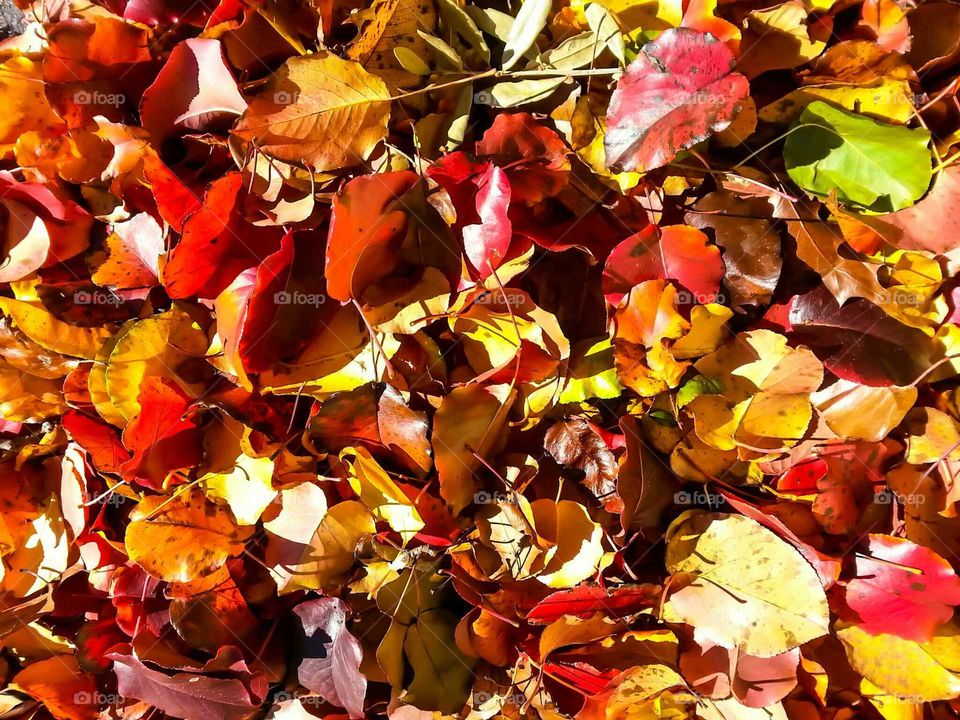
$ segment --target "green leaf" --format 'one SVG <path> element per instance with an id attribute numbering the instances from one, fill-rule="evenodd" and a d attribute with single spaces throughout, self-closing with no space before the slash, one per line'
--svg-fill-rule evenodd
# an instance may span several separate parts
<path id="1" fill-rule="evenodd" d="M 928 131 L 883 124 L 853 113 L 838 109 L 823 102 L 815 101 L 807 106 L 787 138 L 784 149 L 784 158 L 788 174 L 800 187 L 815 195 L 826 196 L 833 190 L 840 201 L 854 204 L 876 212 L 890 212 L 909 207 L 927 191 L 932 176 L 931 155 L 928 146 L 930 135 Z"/>
<path id="2" fill-rule="evenodd" d="M 717 381 L 701 375 L 691 379 L 682 386 L 677 393 L 677 406 L 681 408 L 693 401 L 698 396 L 706 394 L 714 395 L 722 393 L 722 387 Z"/>

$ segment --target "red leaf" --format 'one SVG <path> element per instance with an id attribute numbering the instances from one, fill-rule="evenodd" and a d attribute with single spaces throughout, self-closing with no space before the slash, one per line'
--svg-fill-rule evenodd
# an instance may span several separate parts
<path id="1" fill-rule="evenodd" d="M 5 211 L 3 253 L 0 257 L 0 282 L 5 283 L 19 280 L 42 268 L 65 261 L 86 249 L 93 220 L 86 210 L 70 200 L 62 200 L 47 187 L 38 183 L 20 183 L 9 172 L 0 172 L 0 203 Z"/>
<path id="2" fill-rule="evenodd" d="M 567 158 L 569 151 L 561 139 L 553 130 L 538 122 L 529 113 L 497 114 L 493 123 L 476 145 L 476 155 L 489 158 L 504 169 L 509 179 L 513 199 L 520 202 L 532 204 L 557 195 L 568 184 L 570 164 Z"/>
<path id="3" fill-rule="evenodd" d="M 202 207 L 185 221 L 181 241 L 171 252 L 163 272 L 164 283 L 170 296 L 174 298 L 184 298 L 195 295 L 206 298 L 213 298 L 229 285 L 240 272 L 257 265 L 278 248 L 283 233 L 281 229 L 256 227 L 246 222 L 242 216 L 241 192 L 244 180 L 240 173 L 229 173 L 209 186 Z"/>
<path id="4" fill-rule="evenodd" d="M 660 597 L 661 587 L 654 585 L 641 585 L 639 586 L 622 586 L 609 590 L 598 587 L 586 586 L 555 592 L 539 602 L 527 615 L 526 620 L 533 623 L 546 624 L 554 621 L 565 615 L 573 615 L 586 620 L 597 612 L 602 612 L 609 617 L 623 617 L 656 605 Z"/>
<path id="5" fill-rule="evenodd" d="M 230 71 L 224 61 L 219 40 L 193 38 L 184 41 L 175 47 L 152 85 L 144 91 L 140 107 L 142 124 L 157 143 L 177 131 L 216 131 L 229 125 L 230 121 L 244 112 L 247 106 Z"/>
<path id="6" fill-rule="evenodd" d="M 930 640 L 938 626 L 948 621 L 953 615 L 953 606 L 960 604 L 960 581 L 949 562 L 928 548 L 916 544 L 906 539 L 876 534 L 868 535 L 866 554 L 855 555 L 856 576 L 847 583 L 846 594 L 847 604 L 862 617 L 861 629 L 872 634 L 894 634 L 909 640 L 925 642 Z"/>
<path id="7" fill-rule="evenodd" d="M 123 433 L 123 443 L 134 455 L 121 466 L 124 477 L 156 489 L 161 488 L 166 477 L 172 470 L 194 466 L 203 460 L 202 438 L 196 418 L 186 416 L 192 402 L 172 381 L 156 377 L 144 378 L 138 398 L 142 409 L 129 423 Z"/>
<path id="8" fill-rule="evenodd" d="M 646 171 L 666 165 L 681 151 L 702 142 L 712 133 L 727 127 L 737 111 L 739 102 L 749 95 L 749 83 L 743 75 L 731 72 L 735 59 L 728 47 L 709 34 L 682 28 L 667 30 L 645 46 L 618 82 L 611 99 L 606 116 L 607 130 L 604 140 L 607 165 L 625 170 Z"/>
<path id="9" fill-rule="evenodd" d="M 89 453 L 95 467 L 101 472 L 107 472 L 118 473 L 123 463 L 130 459 L 130 453 L 121 443 L 119 434 L 116 429 L 105 423 L 87 416 L 75 411 L 68 411 L 63 417 L 63 426 L 76 442 Z"/>
<path id="10" fill-rule="evenodd" d="M 693 295 L 687 303 L 707 304 L 716 301 L 724 270 L 719 249 L 711 244 L 704 233 L 691 226 L 677 225 L 661 228 L 652 225 L 631 236 L 615 247 L 610 254 L 604 267 L 603 286 L 607 301 L 616 306 L 633 286 L 647 280 L 658 279 L 676 280 Z"/>
<path id="11" fill-rule="evenodd" d="M 512 236 L 511 222 L 507 216 L 507 211 L 511 196 L 511 187 L 504 172 L 497 166 L 491 164 L 479 179 L 475 201 L 479 223 L 468 225 L 463 228 L 463 239 L 465 252 L 468 260 L 481 280 L 491 274 L 506 256 Z"/>
<path id="12" fill-rule="evenodd" d="M 250 373 L 258 373 L 269 369 L 282 360 L 296 358 L 312 337 L 309 329 L 321 327 L 323 318 L 335 309 L 338 304 L 328 300 L 323 271 L 324 262 L 323 237 L 316 233 L 302 231 L 285 235 L 277 252 L 267 257 L 257 269 L 255 283 L 249 298 L 238 346 L 238 350 L 245 370 Z"/>
<path id="13" fill-rule="evenodd" d="M 144 160 L 144 172 L 152 190 L 160 217 L 176 232 L 182 232 L 184 222 L 189 216 L 204 206 L 192 189 L 188 186 L 171 170 L 162 162 L 157 154 L 151 151 L 146 154 Z"/>
<path id="14" fill-rule="evenodd" d="M 356 178 L 348 183 L 334 198 L 327 248 L 326 276 L 328 292 L 331 297 L 344 301 L 360 297 L 366 288 L 389 275 L 400 260 L 397 251 L 404 238 L 407 221 L 406 214 L 397 205 L 398 199 L 414 186 L 418 179 L 415 173 L 404 171 L 378 174 Z"/>

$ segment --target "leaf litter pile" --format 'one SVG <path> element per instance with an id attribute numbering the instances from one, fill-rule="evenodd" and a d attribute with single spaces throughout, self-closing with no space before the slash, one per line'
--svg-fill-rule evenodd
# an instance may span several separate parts
<path id="1" fill-rule="evenodd" d="M 960 519 L 960 281 L 960 4 L 887 0 L 513 0 L 220 0 L 37 0 L 24 33 L 0 43 L 0 474 L 0 717 L 68 720 L 458 718 L 793 720 L 935 720 L 960 716 Z"/>

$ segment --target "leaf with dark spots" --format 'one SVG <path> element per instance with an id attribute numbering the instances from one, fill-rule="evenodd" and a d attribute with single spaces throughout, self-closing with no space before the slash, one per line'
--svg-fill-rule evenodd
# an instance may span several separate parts
<path id="1" fill-rule="evenodd" d="M 890 633 L 906 639 L 921 642 L 929 641 L 938 627 L 951 618 L 956 605 L 960 604 L 960 580 L 948 561 L 930 549 L 906 539 L 876 534 L 867 536 L 864 549 L 854 557 L 856 574 L 846 585 L 846 603 L 861 617 L 860 629 L 872 634 Z"/>

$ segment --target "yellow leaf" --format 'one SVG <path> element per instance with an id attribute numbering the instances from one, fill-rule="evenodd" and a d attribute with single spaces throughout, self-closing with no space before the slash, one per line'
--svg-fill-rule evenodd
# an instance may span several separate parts
<path id="1" fill-rule="evenodd" d="M 42 63 L 32 60 L 25 56 L 17 55 L 4 61 L 0 67 L 0 92 L 4 100 L 4 111 L 0 115 L 0 153 L 4 154 L 9 153 L 20 137 L 28 132 L 34 131 L 46 136 L 54 137 L 64 132 L 63 121 L 54 113 L 47 100 L 42 79 Z"/>
<path id="2" fill-rule="evenodd" d="M 408 51 L 421 60 L 432 57 L 429 46 L 418 31 L 432 32 L 436 24 L 437 16 L 432 0 L 375 0 L 370 7 L 357 13 L 353 20 L 360 29 L 358 36 L 347 49 L 347 57 L 358 62 L 381 78 L 392 88 L 404 88 L 419 84 L 421 78 L 405 69 L 395 53 L 395 48 Z"/>
<path id="3" fill-rule="evenodd" d="M 507 413 L 512 402 L 512 395 L 505 403 L 480 386 L 471 385 L 455 389 L 444 397 L 435 415 L 432 439 L 435 453 L 435 464 L 439 477 L 441 495 L 456 514 L 473 501 L 475 488 L 472 472 L 482 464 L 476 455 L 484 459 L 502 448 Z"/>
<path id="4" fill-rule="evenodd" d="M 923 704 L 906 699 L 887 693 L 866 679 L 862 679 L 860 685 L 860 694 L 873 705 L 885 720 L 923 720 Z"/>
<path id="5" fill-rule="evenodd" d="M 917 399 L 919 393 L 915 387 L 900 387 L 896 386 L 876 387 L 861 385 L 845 379 L 841 379 L 826 388 L 813 394 L 811 398 L 820 416 L 830 429 L 840 437 L 880 442 L 894 427 L 898 426 Z M 869 408 L 870 412 L 864 412 L 864 408 Z"/>
<path id="6" fill-rule="evenodd" d="M 66 531 L 66 527 L 57 496 L 52 494 L 48 499 L 25 517 L 19 519 L 22 525 L 11 529 L 18 533 L 14 550 L 2 556 L 5 572 L 1 577 L 3 590 L 17 598 L 23 598 L 37 592 L 56 580 L 67 569 L 70 544 Z M 10 513 L 10 504 L 5 504 L 5 513 Z M 9 523 L 14 518 L 8 518 Z"/>
<path id="7" fill-rule="evenodd" d="M 694 416 L 697 435 L 706 443 L 720 450 L 733 450 L 740 442 L 752 447 L 760 446 L 774 448 L 803 437 L 812 417 L 811 395 L 823 381 L 823 365 L 808 348 L 790 348 L 785 337 L 768 330 L 757 330 L 741 334 L 695 364 L 695 368 L 703 375 L 718 384 L 722 394 L 702 394 L 692 400 L 686 407 Z"/>
<path id="8" fill-rule="evenodd" d="M 185 306 L 176 304 L 168 310 L 152 317 L 125 322 L 115 341 L 106 364 L 105 388 L 112 403 L 123 417 L 129 420 L 140 412 L 139 391 L 144 379 L 149 376 L 165 377 L 173 380 L 189 395 L 198 396 L 205 386 L 197 381 L 198 369 L 206 364 L 203 359 L 208 345 L 207 336 Z"/>
<path id="9" fill-rule="evenodd" d="M 277 494 L 272 485 L 274 463 L 269 457 L 255 458 L 242 454 L 236 460 L 235 466 L 228 472 L 207 474 L 202 479 L 203 486 L 209 496 L 221 499 L 227 502 L 240 525 L 255 525 Z"/>
<path id="10" fill-rule="evenodd" d="M 822 40 L 811 40 L 807 24 L 808 10 L 800 0 L 792 0 L 767 10 L 752 11 L 744 20 L 745 28 L 737 70 L 751 78 L 769 70 L 793 68 L 806 63 L 819 55 L 827 45 Z"/>
<path id="11" fill-rule="evenodd" d="M 253 100 L 233 132 L 241 138 L 253 142 L 265 153 L 281 160 L 305 162 L 316 171 L 331 170 L 358 164 L 367 158 L 375 147 L 386 135 L 390 109 L 390 95 L 383 80 L 369 73 L 358 63 L 342 59 L 330 52 L 322 51 L 314 55 L 291 58 L 282 66 L 268 89 Z"/>
<path id="12" fill-rule="evenodd" d="M 107 327 L 96 327 L 88 328 L 75 326 L 57 319 L 40 305 L 5 297 L 0 297 L 0 310 L 15 323 L 17 328 L 32 341 L 45 348 L 68 356 L 93 359 L 101 345 L 112 334 Z"/>
<path id="13" fill-rule="evenodd" d="M 386 371 L 384 353 L 388 360 L 398 349 L 400 344 L 392 334 L 379 334 L 379 346 L 371 341 L 362 319 L 354 307 L 349 305 L 340 308 L 303 351 L 297 360 L 289 363 L 278 363 L 274 369 L 261 374 L 260 382 L 264 392 L 279 394 L 306 394 L 323 399 L 331 393 L 355 389 L 367 383 L 380 381 Z"/>
<path id="14" fill-rule="evenodd" d="M 611 399 L 619 396 L 624 390 L 618 379 L 614 362 L 613 347 L 609 339 L 605 337 L 598 340 L 586 340 L 577 344 L 572 351 L 563 389 L 558 402 L 563 403 L 582 402 L 590 398 Z"/>
<path id="15" fill-rule="evenodd" d="M 351 487 L 366 507 L 372 512 L 375 517 L 388 523 L 392 529 L 400 534 L 405 546 L 425 524 L 412 502 L 364 447 L 351 447 L 342 451 L 339 457 L 347 469 L 347 477 Z"/>
<path id="16" fill-rule="evenodd" d="M 666 665 L 652 664 L 632 668 L 621 674 L 619 681 L 608 702 L 605 716 L 610 720 L 652 720 L 656 718 L 688 717 L 688 713 L 670 712 L 682 709 L 676 705 L 690 705 L 696 700 L 691 694 L 685 693 L 676 697 L 679 703 L 668 702 L 667 712 L 660 712 L 648 702 L 665 691 L 676 688 L 685 688 L 686 684 L 682 677 L 674 670 Z"/>
<path id="17" fill-rule="evenodd" d="M 281 492 L 282 509 L 277 517 L 264 523 L 268 539 L 265 556 L 267 564 L 273 568 L 273 574 L 280 593 L 291 592 L 302 589 L 313 590 L 328 586 L 345 574 L 354 564 L 357 545 L 365 537 L 375 533 L 375 521 L 362 503 L 350 500 L 338 503 L 328 510 L 323 490 L 313 483 L 304 483 Z"/>
<path id="18" fill-rule="evenodd" d="M 729 333 L 726 327 L 726 323 L 733 315 L 733 311 L 726 306 L 712 303 L 705 305 L 695 305 L 692 309 L 690 315 L 691 328 L 689 332 L 675 343 L 673 347 L 673 355 L 678 359 L 688 359 L 701 356 L 714 351 L 723 341 Z"/>
<path id="19" fill-rule="evenodd" d="M 61 414 L 68 408 L 62 392 L 63 379 L 52 379 L 36 376 L 18 369 L 0 359 L 0 417 L 11 422 L 39 422 L 53 416 Z"/>
<path id="20" fill-rule="evenodd" d="M 671 350 L 672 343 L 688 333 L 692 325 L 677 312 L 677 288 L 664 280 L 648 280 L 633 287 L 627 297 L 623 299 L 614 316 L 614 329 L 613 340 L 618 376 L 622 383 L 644 397 L 651 397 L 678 385 L 689 363 L 677 361 Z"/>
<path id="21" fill-rule="evenodd" d="M 830 619 L 826 596 L 817 574 L 795 548 L 755 521 L 744 516 L 694 511 L 680 516 L 669 529 L 667 535 L 666 564 L 670 573 L 678 576 L 665 610 L 665 620 L 693 625 L 696 639 L 743 651 L 759 657 L 771 657 L 828 633 Z"/>
<path id="22" fill-rule="evenodd" d="M 910 416 L 908 431 L 906 461 L 912 464 L 934 463 L 943 460 L 956 461 L 960 460 L 960 430 L 951 416 L 944 412 L 933 408 L 925 407 L 916 409 Z"/>
<path id="23" fill-rule="evenodd" d="M 229 509 L 210 502 L 199 488 L 193 488 L 175 497 L 153 496 L 144 498 L 131 513 L 125 536 L 125 545 L 129 557 L 153 577 L 170 582 L 188 582 L 196 578 L 210 575 L 222 566 L 229 557 L 239 555 L 253 528 L 239 528 Z"/>
<path id="24" fill-rule="evenodd" d="M 549 624 L 543 629 L 539 642 L 539 653 L 541 659 L 545 659 L 548 654 L 562 647 L 574 645 L 585 645 L 608 637 L 622 627 L 621 622 L 606 617 L 603 612 L 598 612 L 589 618 L 584 619 L 571 615 L 565 615 Z"/>
<path id="25" fill-rule="evenodd" d="M 530 504 L 538 536 L 552 545 L 546 555 L 547 560 L 542 572 L 536 578 L 549 587 L 558 588 L 572 587 L 601 571 L 611 563 L 613 557 L 605 552 L 603 546 L 604 533 L 600 525 L 593 521 L 585 507 L 576 501 L 568 500 L 554 501 L 548 498 L 543 498 Z"/>
<path id="26" fill-rule="evenodd" d="M 919 703 L 951 699 L 960 696 L 960 677 L 956 674 L 960 669 L 960 634 L 954 625 L 946 625 L 929 642 L 920 643 L 891 635 L 871 635 L 854 626 L 838 630 L 837 634 L 845 647 L 851 666 L 873 684 L 890 694 Z M 896 662 L 890 662 L 891 658 L 896 658 Z"/>
<path id="27" fill-rule="evenodd" d="M 515 580 L 524 580 L 534 576 L 543 566 L 542 556 L 544 548 L 540 547 L 534 524 L 533 512 L 529 501 L 523 496 L 518 494 L 506 500 L 495 502 L 496 512 L 477 516 L 477 528 L 482 543 L 498 554 L 503 563 L 500 568 L 490 573 L 491 578 L 496 579 L 505 573 Z M 488 494 L 482 491 L 476 495 L 479 502 L 486 501 Z"/>

